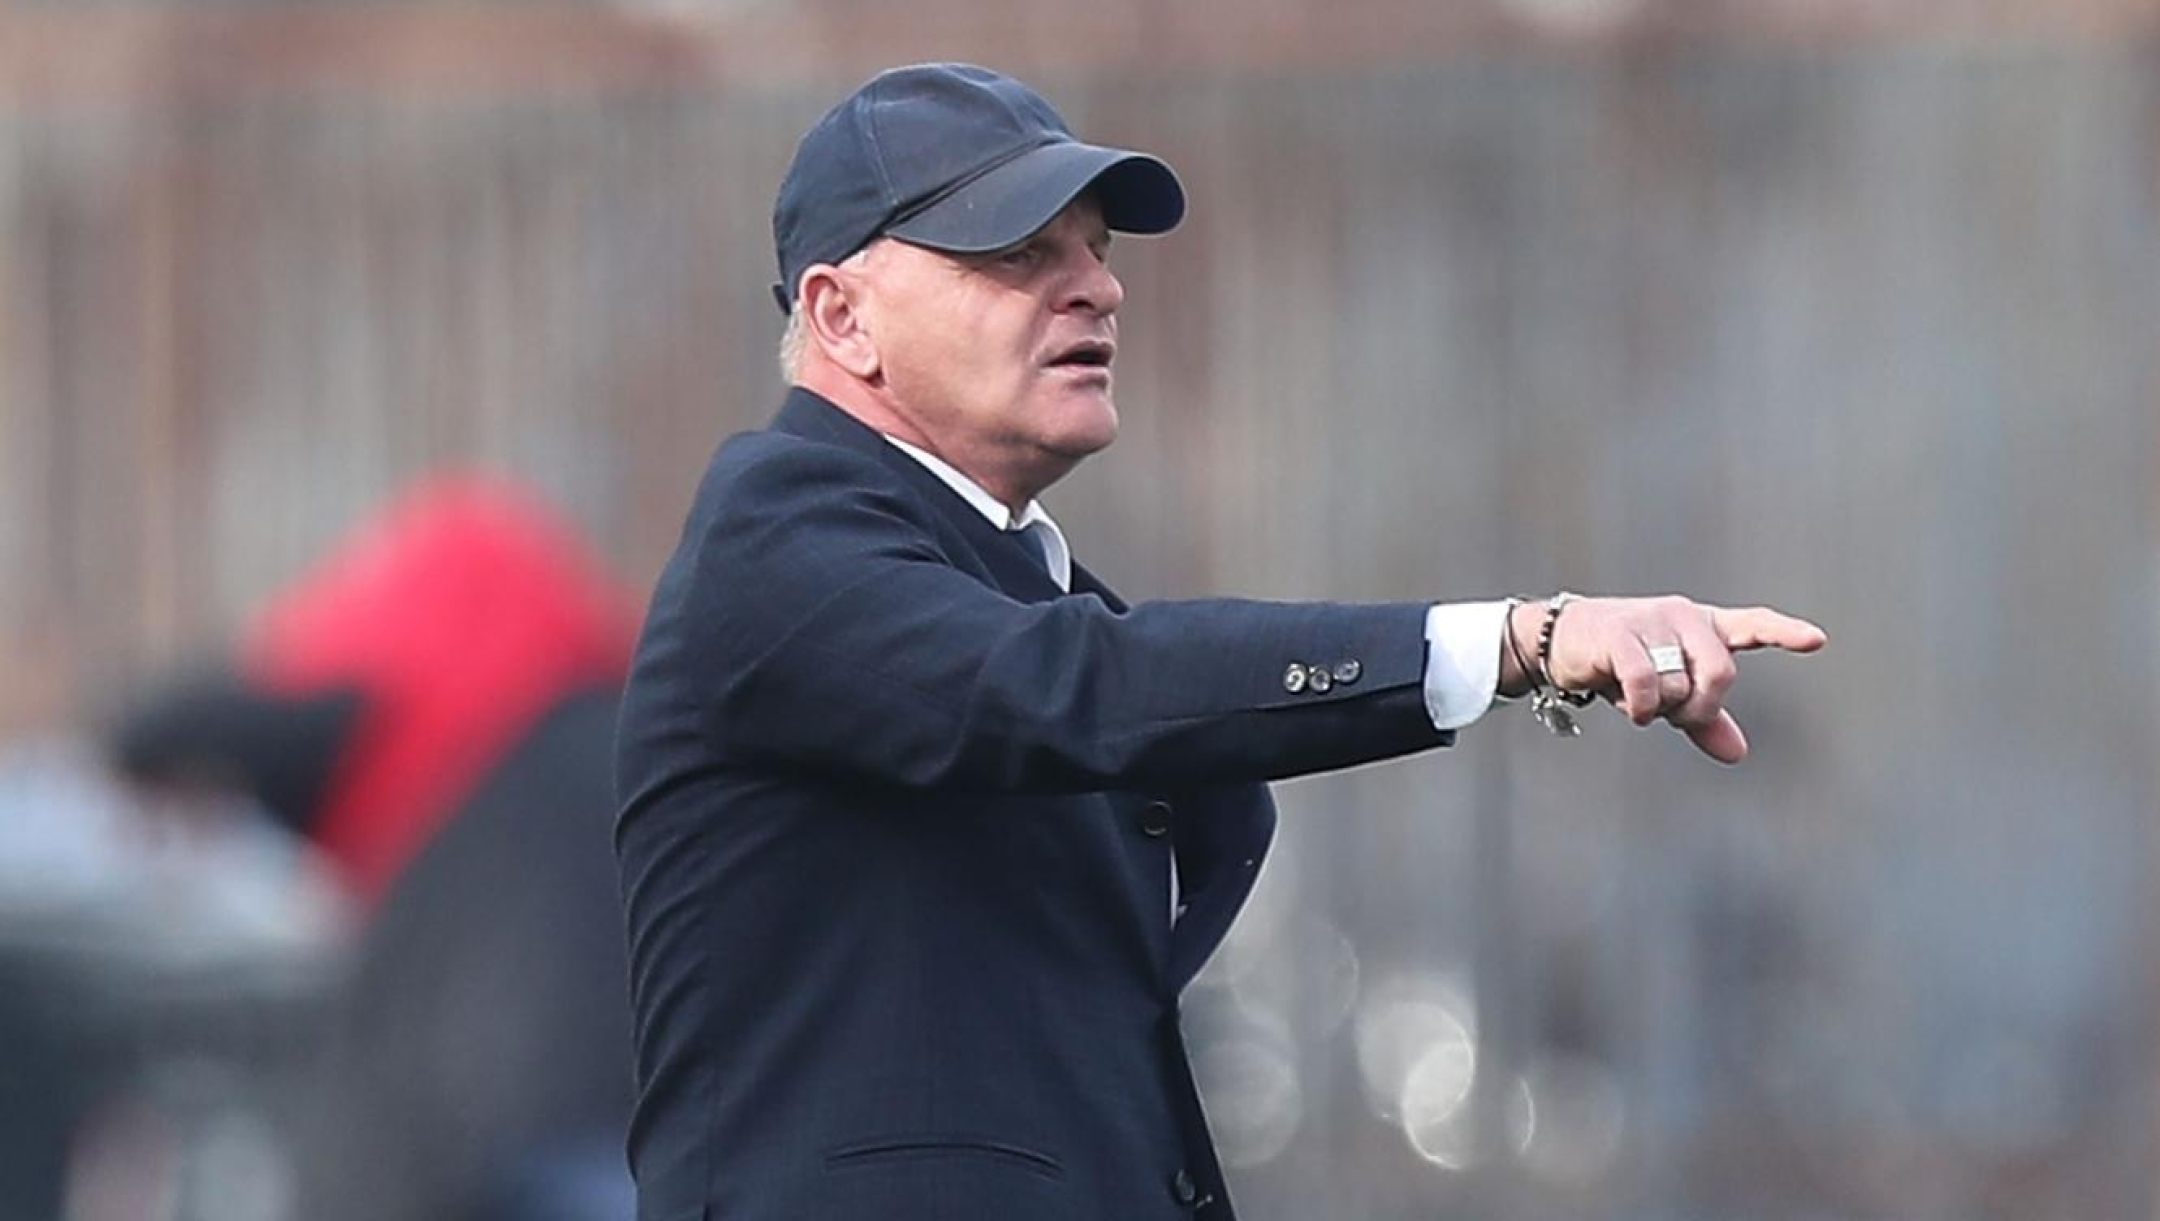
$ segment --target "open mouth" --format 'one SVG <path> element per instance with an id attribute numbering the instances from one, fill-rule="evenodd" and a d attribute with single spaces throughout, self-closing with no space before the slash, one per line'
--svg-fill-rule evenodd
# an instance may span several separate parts
<path id="1" fill-rule="evenodd" d="M 1106 341 L 1091 341 L 1076 344 L 1060 352 L 1048 362 L 1053 368 L 1098 369 L 1108 370 L 1116 353 L 1114 345 Z"/>

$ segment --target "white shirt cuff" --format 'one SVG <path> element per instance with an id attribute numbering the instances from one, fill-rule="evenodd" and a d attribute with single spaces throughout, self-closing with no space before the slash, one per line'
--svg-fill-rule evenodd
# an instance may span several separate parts
<path id="1" fill-rule="evenodd" d="M 1506 601 L 1438 604 L 1429 609 L 1425 625 L 1427 657 L 1423 688 L 1427 712 L 1435 728 L 1445 731 L 1464 727 L 1481 717 L 1493 704 L 1499 676 L 1499 655 L 1508 609 Z"/>

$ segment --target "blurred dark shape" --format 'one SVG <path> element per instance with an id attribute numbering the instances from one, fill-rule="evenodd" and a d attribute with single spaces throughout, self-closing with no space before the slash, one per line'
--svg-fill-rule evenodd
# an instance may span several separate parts
<path id="1" fill-rule="evenodd" d="M 234 790 L 246 793 L 294 834 L 310 835 L 310 822 L 320 814 L 336 760 L 360 712 L 363 697 L 356 688 L 337 688 L 312 694 L 276 695 L 259 690 L 221 669 L 183 681 L 124 718 L 114 731 L 114 758 L 122 773 L 138 782 L 173 791 Z"/>
<path id="2" fill-rule="evenodd" d="M 298 1214 L 309 1221 L 542 1217 L 519 1200 L 576 1194 L 620 1204 L 587 1216 L 629 1215 L 630 1189 L 620 1149 L 631 1096 L 622 927 L 610 848 L 610 745 L 633 620 L 573 534 L 519 492 L 484 479 L 444 478 L 405 496 L 272 603 L 226 673 L 193 675 L 125 716 L 113 737 L 117 764 L 136 780 L 171 790 L 237 787 L 318 845 L 369 908 L 350 981 L 332 1020 L 301 1141 Z M 577 1184 L 541 1189 L 574 1167 Z"/>

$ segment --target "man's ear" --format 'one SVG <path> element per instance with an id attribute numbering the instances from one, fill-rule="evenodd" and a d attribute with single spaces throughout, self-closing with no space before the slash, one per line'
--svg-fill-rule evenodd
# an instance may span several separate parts
<path id="1" fill-rule="evenodd" d="M 812 341 L 830 362 L 861 381 L 872 381 L 880 371 L 882 361 L 859 308 L 858 287 L 849 283 L 843 272 L 831 265 L 818 264 L 804 271 L 800 284 L 799 307 L 804 313 L 803 321 Z"/>

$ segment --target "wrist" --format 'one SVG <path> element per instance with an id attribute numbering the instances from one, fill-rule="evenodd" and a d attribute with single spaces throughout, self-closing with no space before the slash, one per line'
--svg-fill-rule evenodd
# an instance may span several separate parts
<path id="1" fill-rule="evenodd" d="M 1580 734 L 1574 713 L 1595 698 L 1588 692 L 1565 689 L 1557 685 L 1553 670 L 1554 634 L 1563 611 L 1579 597 L 1564 590 L 1539 603 L 1509 598 L 1504 622 L 1500 671 L 1495 697 L 1512 699 L 1528 692 L 1531 715 L 1553 733 L 1564 738 Z"/>
<path id="2" fill-rule="evenodd" d="M 1511 597 L 1503 622 L 1496 693 L 1502 699 L 1517 699 L 1529 693 L 1539 685 L 1539 677 L 1534 669 L 1534 650 L 1545 611 L 1543 603 Z"/>

